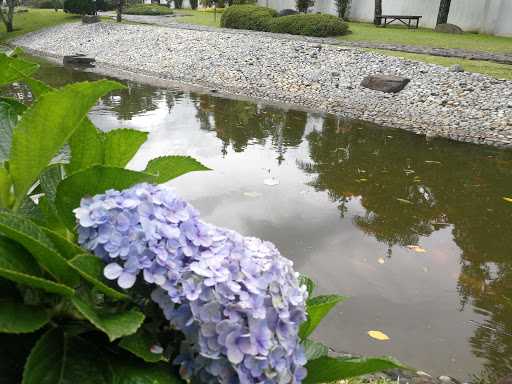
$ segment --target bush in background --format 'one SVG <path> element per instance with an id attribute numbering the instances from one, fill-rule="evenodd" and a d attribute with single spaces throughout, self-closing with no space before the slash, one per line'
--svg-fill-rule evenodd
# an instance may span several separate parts
<path id="1" fill-rule="evenodd" d="M 309 8 L 314 6 L 314 0 L 296 0 L 296 7 L 298 11 L 306 14 Z"/>
<path id="2" fill-rule="evenodd" d="M 254 5 L 233 5 L 225 10 L 221 19 L 221 27 L 240 29 L 244 29 L 260 31 L 270 31 L 270 25 L 273 19 L 277 16 L 277 12 L 273 9 Z"/>
<path id="3" fill-rule="evenodd" d="M 189 1 L 191 8 L 191 9 L 196 10 L 198 7 L 198 0 L 189 0 Z"/>
<path id="4" fill-rule="evenodd" d="M 163 5 L 153 4 L 137 4 L 129 7 L 124 11 L 125 14 L 136 15 L 164 15 L 173 14 L 173 10 Z"/>
<path id="5" fill-rule="evenodd" d="M 278 16 L 283 17 L 281 16 L 285 16 L 294 15 L 298 13 L 296 10 L 292 9 L 284 9 L 280 11 L 279 10 Z"/>
<path id="6" fill-rule="evenodd" d="M 97 0 L 95 3 L 91 0 L 64 0 L 63 6 L 64 12 L 69 13 L 83 15 L 93 15 L 97 11 L 106 11 L 114 9 L 112 0 Z"/>
<path id="7" fill-rule="evenodd" d="M 338 17 L 343 19 L 346 20 L 346 17 L 350 8 L 351 2 L 351 0 L 335 0 L 335 3 L 337 11 Z"/>
<path id="8" fill-rule="evenodd" d="M 43 9 L 62 9 L 63 7 L 63 1 L 61 0 L 33 0 L 25 3 L 26 6 L 34 8 Z"/>
<path id="9" fill-rule="evenodd" d="M 174 0 L 174 7 L 177 9 L 182 9 L 183 7 L 183 0 Z"/>
<path id="10" fill-rule="evenodd" d="M 347 24 L 337 17 L 332 15 L 322 14 L 301 14 L 297 15 L 285 16 L 273 19 L 270 25 L 271 26 L 270 31 L 277 33 L 284 33 L 309 36 L 322 37 L 342 35 L 346 33 L 348 29 Z"/>
<path id="11" fill-rule="evenodd" d="M 231 0 L 231 4 L 229 5 L 253 5 L 257 3 L 257 0 Z"/>

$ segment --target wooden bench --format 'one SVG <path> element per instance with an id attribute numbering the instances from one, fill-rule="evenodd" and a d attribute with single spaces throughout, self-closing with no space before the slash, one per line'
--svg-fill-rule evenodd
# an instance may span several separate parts
<path id="1" fill-rule="evenodd" d="M 385 28 L 388 25 L 396 21 L 397 21 L 403 24 L 409 28 L 413 28 L 417 29 L 419 25 L 419 22 L 422 17 L 423 16 L 415 16 L 395 15 L 381 15 L 376 18 L 381 22 L 380 26 Z M 415 21 L 415 25 L 410 22 Z M 382 21 L 384 21 L 384 24 L 382 24 Z"/>

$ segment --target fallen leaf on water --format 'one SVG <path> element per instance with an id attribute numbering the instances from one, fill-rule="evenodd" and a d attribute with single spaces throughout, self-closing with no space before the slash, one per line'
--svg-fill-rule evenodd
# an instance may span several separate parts
<path id="1" fill-rule="evenodd" d="M 380 331 L 372 330 L 367 332 L 370 337 L 380 341 L 387 341 L 391 339 L 387 336 L 387 335 Z"/>
<path id="2" fill-rule="evenodd" d="M 422 268 L 423 272 L 428 273 L 429 272 L 429 268 L 425 266 Z"/>
<path id="3" fill-rule="evenodd" d="M 421 253 L 425 253 L 426 251 L 425 249 L 417 245 L 408 245 L 407 248 L 416 252 Z"/>
<path id="4" fill-rule="evenodd" d="M 410 205 L 414 204 L 410 201 L 405 199 L 400 198 L 396 198 L 396 200 L 402 203 L 408 204 L 412 204 Z"/>
<path id="5" fill-rule="evenodd" d="M 423 161 L 428 164 L 440 164 L 442 163 L 438 161 L 428 160 Z"/>
<path id="6" fill-rule="evenodd" d="M 506 202 L 512 203 L 512 198 L 508 197 L 503 197 L 503 200 L 508 201 Z"/>
<path id="7" fill-rule="evenodd" d="M 261 196 L 261 193 L 255 192 L 243 192 L 243 195 L 247 197 L 255 198 Z"/>
<path id="8" fill-rule="evenodd" d="M 360 178 L 362 179 L 357 179 L 356 182 L 366 182 L 369 180 L 365 178 Z"/>
<path id="9" fill-rule="evenodd" d="M 381 257 L 376 261 L 380 264 L 384 264 L 385 263 L 385 259 L 382 257 Z"/>
<path id="10" fill-rule="evenodd" d="M 279 184 L 279 180 L 277 178 L 273 177 L 269 178 L 268 178 L 263 181 L 264 184 L 270 186 L 275 186 Z"/>

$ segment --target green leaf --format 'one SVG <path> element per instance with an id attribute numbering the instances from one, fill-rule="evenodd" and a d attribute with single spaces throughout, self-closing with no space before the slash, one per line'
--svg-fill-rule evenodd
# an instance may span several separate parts
<path id="1" fill-rule="evenodd" d="M 70 299 L 78 311 L 95 326 L 106 334 L 112 342 L 113 341 L 124 336 L 130 335 L 136 332 L 144 320 L 145 316 L 138 310 L 133 308 L 124 312 L 111 313 L 95 308 L 89 303 L 76 296 Z"/>
<path id="2" fill-rule="evenodd" d="M 28 62 L 24 60 L 12 57 L 10 57 L 5 54 L 0 54 L 0 68 L 2 68 L 2 71 L 0 71 L 0 87 L 22 79 L 26 77 L 30 76 L 38 70 L 39 66 L 38 64 Z"/>
<path id="3" fill-rule="evenodd" d="M 31 351 L 24 369 L 22 384 L 112 384 L 112 378 L 110 367 L 103 354 L 92 344 L 79 337 L 71 337 L 66 335 L 59 329 L 52 329 L 42 336 Z"/>
<path id="4" fill-rule="evenodd" d="M 141 145 L 146 141 L 148 133 L 130 129 L 116 129 L 105 134 L 104 139 L 104 165 L 115 167 L 124 167 L 132 158 L 136 153 Z"/>
<path id="5" fill-rule="evenodd" d="M 40 97 L 44 94 L 53 90 L 54 89 L 50 87 L 44 83 L 38 80 L 28 77 L 23 78 L 23 82 L 29 86 L 31 88 L 32 94 L 36 99 Z"/>
<path id="6" fill-rule="evenodd" d="M 45 308 L 25 305 L 21 303 L 17 303 L 5 301 L 0 301 L 0 333 L 29 333 L 37 330 L 47 324 L 50 318 L 48 313 Z"/>
<path id="7" fill-rule="evenodd" d="M 98 98 L 113 90 L 121 88 L 120 84 L 115 82 L 103 80 L 95 82 L 87 82 L 70 84 L 60 89 L 51 91 L 44 94 L 23 115 L 16 127 L 13 134 L 12 147 L 10 161 L 10 169 L 14 184 L 17 208 L 39 175 L 82 122 L 90 108 L 97 102 Z"/>
<path id="8" fill-rule="evenodd" d="M 308 336 L 314 331 L 321 321 L 329 312 L 336 304 L 346 299 L 342 296 L 334 295 L 326 295 L 312 298 L 307 300 L 307 311 L 308 317 L 306 321 L 301 325 L 299 333 L 301 339 L 305 339 Z"/>
<path id="9" fill-rule="evenodd" d="M 119 359 L 110 362 L 113 370 L 113 380 L 112 384 L 183 384 L 185 383 L 177 374 L 173 372 L 171 366 L 163 363 L 158 364 L 148 364 L 141 361 L 126 359 Z"/>
<path id="10" fill-rule="evenodd" d="M 320 357 L 327 356 L 329 351 L 327 346 L 321 343 L 306 339 L 307 340 L 303 340 L 302 345 L 304 346 L 306 358 L 309 361 L 320 358 Z"/>
<path id="11" fill-rule="evenodd" d="M 75 226 L 75 218 L 72 211 L 80 206 L 81 198 L 93 196 L 97 194 L 102 193 L 109 189 L 116 189 L 121 190 L 142 182 L 154 182 L 154 176 L 145 173 L 127 170 L 122 168 L 107 167 L 101 166 L 95 166 L 90 168 L 80 171 L 68 177 L 60 183 L 57 194 L 56 203 L 57 208 L 65 224 L 72 230 Z"/>
<path id="12" fill-rule="evenodd" d="M 0 163 L 0 208 L 9 208 L 13 202 L 13 197 L 11 193 L 12 181 L 8 172 L 4 166 Z"/>
<path id="13" fill-rule="evenodd" d="M 198 161 L 188 156 L 166 156 L 153 159 L 147 165 L 145 172 L 156 176 L 156 183 L 163 183 L 189 172 L 210 170 Z"/>
<path id="14" fill-rule="evenodd" d="M 79 127 L 70 138 L 69 143 L 71 154 L 70 162 L 66 168 L 69 174 L 85 169 L 94 165 L 99 165 L 103 164 L 104 155 L 103 142 L 103 135 L 88 118 L 83 120 Z M 87 142 L 87 146 L 83 144 Z"/>
<path id="15" fill-rule="evenodd" d="M 0 276 L 4 278 L 15 282 L 44 290 L 48 292 L 68 296 L 74 295 L 74 290 L 66 286 L 44 278 L 42 272 L 37 263 L 25 249 L 5 237 L 0 236 Z"/>
<path id="16" fill-rule="evenodd" d="M 309 361 L 305 366 L 308 372 L 307 376 L 303 382 L 305 384 L 332 383 L 340 380 L 383 371 L 395 368 L 404 368 L 401 364 L 391 358 L 384 357 L 374 358 L 336 358 L 324 356 L 314 360 Z"/>
<path id="17" fill-rule="evenodd" d="M 3 162 L 9 159 L 12 141 L 12 137 L 14 128 L 18 122 L 18 117 L 22 112 L 20 114 L 20 107 L 12 102 L 7 101 L 7 99 L 2 99 L 0 102 L 0 162 Z M 24 107 L 24 104 L 18 104 Z"/>
<path id="18" fill-rule="evenodd" d="M 129 296 L 108 286 L 106 281 L 103 276 L 104 264 L 98 257 L 86 254 L 80 254 L 68 262 L 81 276 L 95 286 L 98 290 L 115 299 L 124 300 L 129 299 Z"/>
<path id="19" fill-rule="evenodd" d="M 313 293 L 315 286 L 315 284 L 313 280 L 312 280 L 308 277 L 306 275 L 300 274 L 299 279 L 299 284 L 302 285 L 300 286 L 305 285 L 308 293 L 308 297 L 311 297 Z"/>
<path id="20" fill-rule="evenodd" d="M 141 328 L 135 334 L 128 336 L 122 338 L 119 344 L 119 346 L 128 351 L 147 362 L 154 363 L 165 360 L 163 353 L 155 353 L 151 352 L 151 347 L 159 343 L 158 342 L 157 338 L 152 335 L 147 331 Z"/>
<path id="21" fill-rule="evenodd" d="M 8 237 L 24 246 L 33 256 L 38 262 L 40 266 L 46 270 L 60 282 L 73 287 L 78 281 L 78 276 L 74 270 L 70 268 L 66 261 L 58 252 L 51 241 L 40 227 L 31 221 L 21 216 L 4 211 L 0 213 L 0 230 Z"/>
<path id="22" fill-rule="evenodd" d="M 51 240 L 55 247 L 59 252 L 65 259 L 70 260 L 74 257 L 80 254 L 84 253 L 84 249 L 80 247 L 80 246 L 69 240 L 61 234 L 51 230 L 47 228 L 42 227 L 42 229 L 45 233 Z"/>
<path id="23" fill-rule="evenodd" d="M 43 171 L 40 176 L 40 183 L 42 191 L 48 198 L 52 203 L 55 199 L 58 185 L 64 177 L 62 168 L 62 164 L 52 164 Z"/>

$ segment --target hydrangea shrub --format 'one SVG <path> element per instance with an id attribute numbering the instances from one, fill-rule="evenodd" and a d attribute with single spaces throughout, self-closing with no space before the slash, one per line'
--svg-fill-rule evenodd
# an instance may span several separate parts
<path id="1" fill-rule="evenodd" d="M 150 296 L 161 308 L 173 327 L 186 335 L 175 363 L 180 365 L 180 373 L 185 380 L 197 378 L 206 383 L 256 383 L 262 382 L 285 383 L 300 383 L 306 375 L 306 358 L 298 336 L 299 326 L 305 319 L 306 286 L 299 286 L 298 274 L 293 271 L 292 262 L 282 256 L 273 244 L 203 222 L 195 209 L 167 187 L 140 184 L 123 191 L 110 190 L 103 194 L 82 200 L 81 206 L 75 212 L 78 223 L 79 243 L 106 262 L 104 276 L 116 281 L 121 288 L 131 288 L 138 277 L 156 288 Z"/>

